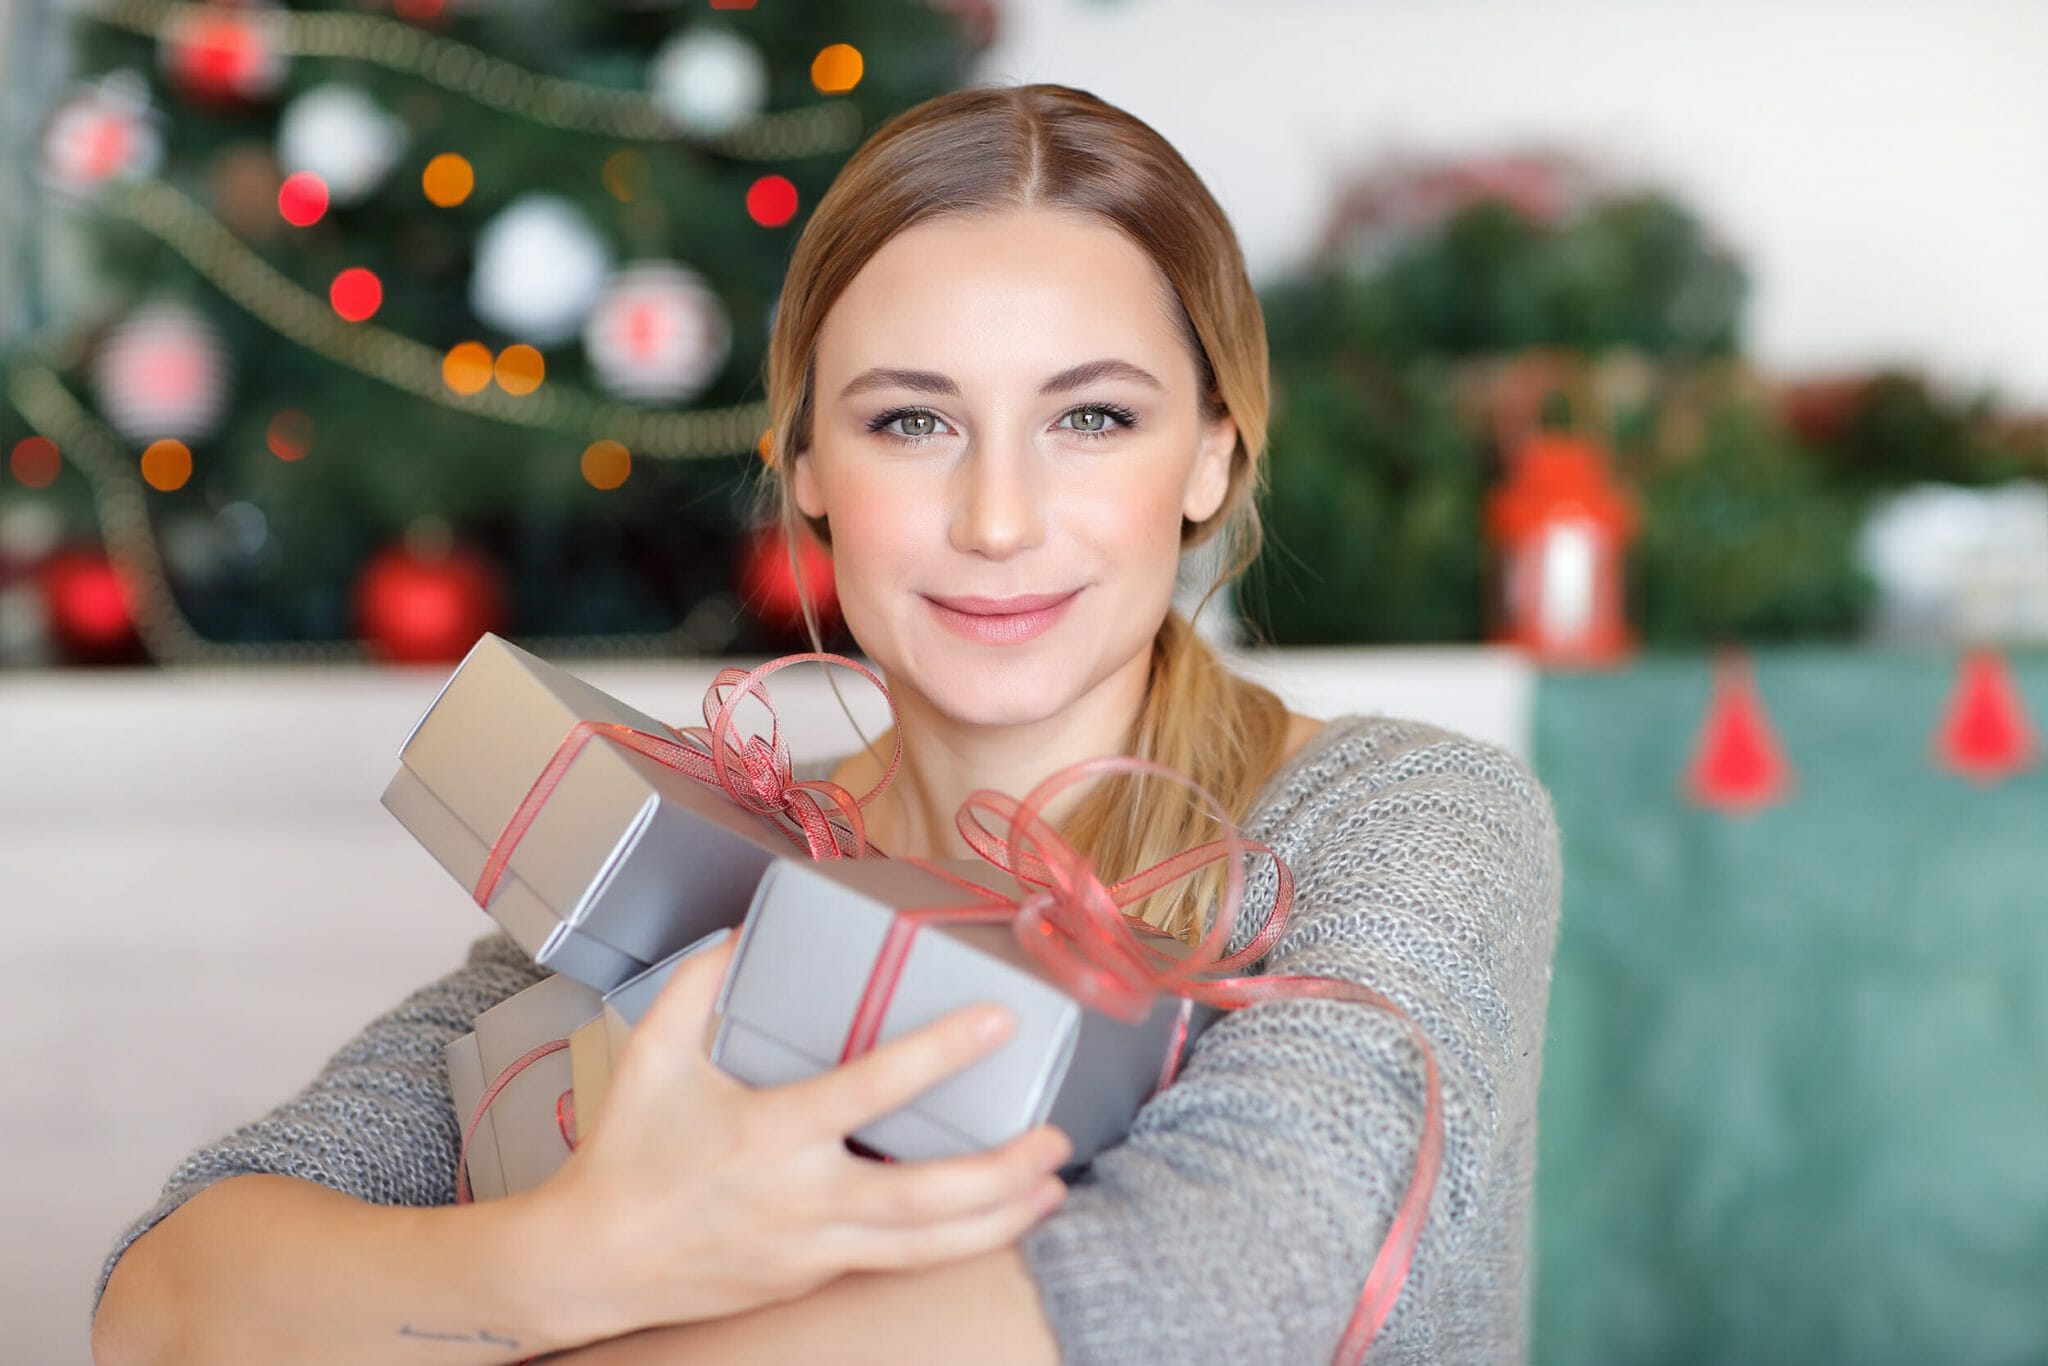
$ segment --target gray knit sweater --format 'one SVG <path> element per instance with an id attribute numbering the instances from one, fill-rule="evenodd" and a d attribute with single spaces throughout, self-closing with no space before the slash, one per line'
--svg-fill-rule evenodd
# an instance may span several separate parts
<path id="1" fill-rule="evenodd" d="M 1372 986 L 1401 1004 L 1434 1042 L 1442 1075 L 1446 1142 L 1442 1172 L 1410 1277 L 1368 1360 L 1375 1363 L 1510 1363 L 1526 1357 L 1528 1208 L 1533 1171 L 1537 1087 L 1561 883 L 1560 844 L 1548 793 L 1524 764 L 1503 748 L 1421 721 L 1349 715 L 1328 722 L 1265 787 L 1244 826 L 1285 858 L 1297 877 L 1293 917 L 1259 970 L 1341 976 Z M 1420 1054 L 1397 1020 L 1361 1004 L 1314 1000 L 1268 1003 L 1227 1014 L 1197 1038 L 1175 1083 L 1146 1104 L 1125 1141 L 1097 1154 L 1060 1207 L 1026 1233 L 1020 1245 L 1066 1363 L 1304 1363 L 1327 1363 L 1410 1175 L 1423 1120 Z M 477 939 L 464 966 L 421 988 L 343 1047 L 300 1094 L 180 1163 L 156 1203 L 121 1236 L 99 1275 L 94 1310 L 117 1259 L 132 1241 L 208 1184 L 237 1174 L 281 1172 L 382 1204 L 452 1204 L 459 1132 L 441 1050 L 482 1012 L 542 975 L 502 932 Z M 1268 861 L 1257 860 L 1249 873 L 1237 949 L 1264 920 L 1276 887 Z"/>

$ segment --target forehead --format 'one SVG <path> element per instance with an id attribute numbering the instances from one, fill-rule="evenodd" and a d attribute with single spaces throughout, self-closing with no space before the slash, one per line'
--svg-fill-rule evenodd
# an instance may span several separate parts
<path id="1" fill-rule="evenodd" d="M 1176 355 L 1189 366 L 1172 309 L 1170 288 L 1148 255 L 1120 232 L 1086 216 L 1032 209 L 976 218 L 944 217 L 920 223 L 894 236 L 864 266 L 830 310 L 818 339 L 819 372 L 839 375 L 874 364 L 925 367 L 963 376 L 1017 372 L 1034 382 L 1078 358 L 1076 354 L 1122 356 L 1173 380 Z"/>

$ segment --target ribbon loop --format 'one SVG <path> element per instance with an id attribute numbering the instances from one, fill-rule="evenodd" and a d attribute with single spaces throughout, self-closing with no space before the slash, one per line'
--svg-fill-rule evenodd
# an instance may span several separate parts
<path id="1" fill-rule="evenodd" d="M 722 791 L 737 804 L 760 815 L 813 859 L 880 855 L 867 838 L 860 809 L 873 801 L 892 779 L 902 763 L 902 738 L 898 710 L 882 679 L 856 660 L 825 652 L 804 652 L 780 657 L 749 671 L 730 666 L 718 672 L 703 699 L 703 727 L 665 727 L 669 734 L 659 735 L 617 723 L 581 720 L 572 726 L 490 849 L 472 894 L 476 904 L 486 909 L 516 847 L 584 745 L 597 735 Z M 889 767 L 868 792 L 857 798 L 828 778 L 797 782 L 773 703 L 763 684 L 768 676 L 790 665 L 808 662 L 836 664 L 856 672 L 873 683 L 889 706 L 895 749 Z M 769 712 L 770 735 L 735 736 L 735 717 L 741 705 L 751 696 Z"/>

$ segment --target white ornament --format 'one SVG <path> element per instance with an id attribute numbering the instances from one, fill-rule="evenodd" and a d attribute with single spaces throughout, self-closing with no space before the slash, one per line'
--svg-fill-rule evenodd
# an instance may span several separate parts
<path id="1" fill-rule="evenodd" d="M 513 201 L 487 224 L 479 235 L 468 299 L 478 318 L 523 342 L 544 347 L 576 336 L 611 271 L 611 253 L 585 216 L 567 200 L 551 194 L 529 193 Z"/>
<path id="2" fill-rule="evenodd" d="M 93 357 L 91 371 L 100 410 L 112 426 L 131 441 L 143 443 L 165 438 L 200 440 L 216 430 L 228 398 L 229 380 L 226 354 L 213 328 L 199 312 L 174 300 L 144 304 L 115 326 Z"/>
<path id="3" fill-rule="evenodd" d="M 657 52 L 649 68 L 649 82 L 655 100 L 682 128 L 705 137 L 728 132 L 758 115 L 766 101 L 768 82 L 766 66 L 756 47 L 736 32 L 721 25 L 700 23 L 669 39 Z"/>
<path id="4" fill-rule="evenodd" d="M 150 175 L 160 164 L 164 153 L 159 114 L 150 105 L 147 85 L 138 72 L 122 69 L 86 85 L 57 104 L 45 124 L 41 140 L 41 171 L 51 187 L 76 195 L 86 196 L 107 183 Z"/>
<path id="5" fill-rule="evenodd" d="M 305 91 L 288 103 L 278 123 L 277 150 L 280 168 L 286 175 L 308 171 L 324 181 L 332 203 L 344 205 L 362 200 L 380 183 L 403 152 L 407 141 L 405 125 L 356 86 L 330 81 Z"/>
<path id="6" fill-rule="evenodd" d="M 675 262 L 647 261 L 625 265 L 607 284 L 584 329 L 584 345 L 598 379 L 611 393 L 642 401 L 677 402 L 693 398 L 719 373 L 731 351 L 731 331 L 724 305 L 700 274 Z"/>

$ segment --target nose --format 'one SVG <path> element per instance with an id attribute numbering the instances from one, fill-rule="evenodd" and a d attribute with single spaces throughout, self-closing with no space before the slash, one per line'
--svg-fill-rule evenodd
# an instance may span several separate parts
<path id="1" fill-rule="evenodd" d="M 1044 535 L 1043 479 L 1036 453 L 1025 443 L 994 442 L 975 445 L 956 469 L 956 499 L 949 534 L 955 550 L 1000 560 L 1039 543 Z"/>

